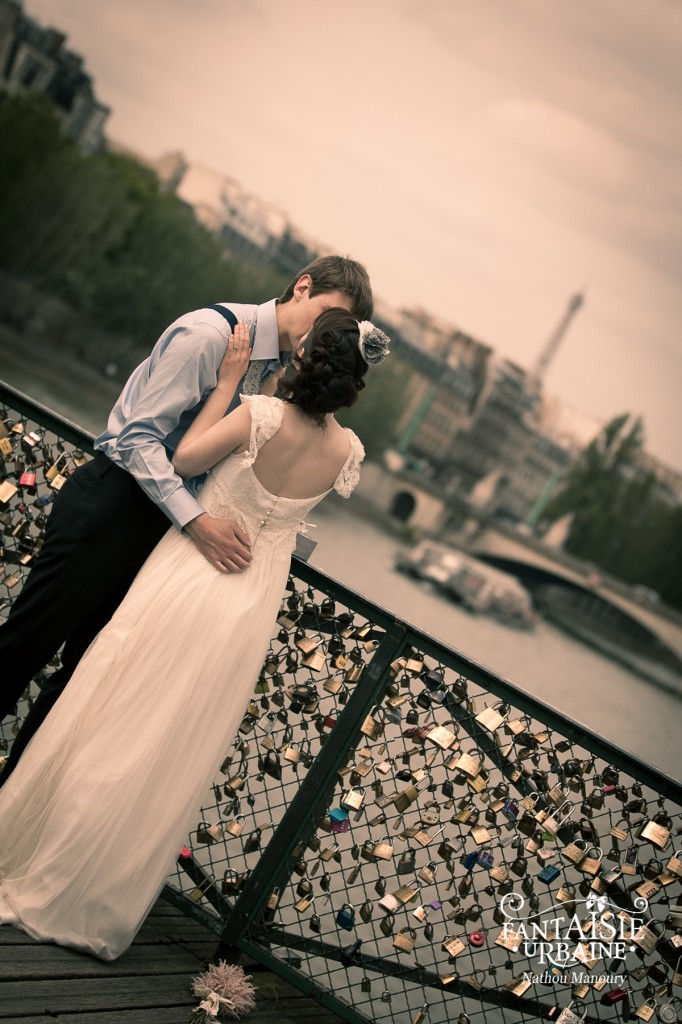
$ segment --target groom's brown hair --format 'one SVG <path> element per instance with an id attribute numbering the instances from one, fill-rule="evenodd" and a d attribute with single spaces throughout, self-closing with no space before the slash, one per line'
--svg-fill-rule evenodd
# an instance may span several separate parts
<path id="1" fill-rule="evenodd" d="M 330 255 L 317 258 L 300 270 L 290 282 L 278 301 L 284 303 L 290 301 L 293 297 L 296 284 L 303 275 L 310 275 L 312 282 L 309 293 L 310 297 L 320 294 L 335 292 L 342 292 L 350 298 L 352 303 L 352 312 L 358 321 L 371 319 L 374 307 L 372 291 L 368 274 L 364 266 L 358 262 L 349 258 L 336 255 Z"/>

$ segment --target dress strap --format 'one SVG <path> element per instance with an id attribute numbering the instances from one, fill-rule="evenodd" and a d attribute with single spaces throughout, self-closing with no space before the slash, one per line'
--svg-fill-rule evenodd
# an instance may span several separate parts
<path id="1" fill-rule="evenodd" d="M 360 473 L 360 465 L 365 457 L 365 450 L 357 435 L 351 430 L 346 428 L 350 443 L 350 451 L 345 463 L 334 484 L 334 488 L 340 496 L 347 498 L 349 497 L 359 481 Z"/>
<path id="2" fill-rule="evenodd" d="M 251 416 L 251 426 L 249 448 L 244 454 L 244 464 L 248 466 L 253 464 L 261 447 L 276 433 L 281 426 L 284 406 L 280 399 L 264 395 L 247 395 L 241 394 L 240 401 L 248 404 Z"/>

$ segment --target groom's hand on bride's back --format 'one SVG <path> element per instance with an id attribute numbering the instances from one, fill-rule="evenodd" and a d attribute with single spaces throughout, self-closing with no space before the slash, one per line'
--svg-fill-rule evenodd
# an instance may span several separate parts
<path id="1" fill-rule="evenodd" d="M 184 529 L 191 537 L 201 554 L 218 570 L 225 573 L 232 572 L 240 572 L 249 567 L 252 557 L 248 538 L 235 521 L 211 516 L 207 513 L 203 513 L 187 524 Z"/>

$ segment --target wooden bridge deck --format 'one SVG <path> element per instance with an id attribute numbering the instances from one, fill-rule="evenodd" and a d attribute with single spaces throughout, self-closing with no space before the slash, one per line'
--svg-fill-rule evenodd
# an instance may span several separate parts
<path id="1" fill-rule="evenodd" d="M 187 1024 L 189 1012 L 199 1001 L 190 991 L 191 979 L 213 961 L 218 938 L 161 899 L 155 906 L 129 951 L 112 964 L 106 964 L 86 955 L 54 945 L 36 943 L 17 928 L 0 927 L 0 1023 L 5 1024 L 46 1024 L 49 1020 L 63 1024 Z M 339 1018 L 270 972 L 251 961 L 241 961 L 257 990 L 257 1008 L 245 1020 L 251 1024 L 298 1024 L 313 1020 L 318 1024 L 338 1024 Z"/>

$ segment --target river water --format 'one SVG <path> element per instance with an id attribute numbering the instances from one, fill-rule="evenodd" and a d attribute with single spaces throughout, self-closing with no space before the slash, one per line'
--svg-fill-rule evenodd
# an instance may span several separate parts
<path id="1" fill-rule="evenodd" d="M 682 701 L 561 631 L 548 622 L 540 621 L 533 632 L 516 631 L 486 617 L 474 616 L 436 594 L 428 584 L 413 580 L 392 568 L 400 543 L 380 526 L 362 516 L 359 506 L 330 498 L 313 512 L 312 519 L 318 525 L 308 533 L 318 543 L 309 561 L 313 565 L 488 668 L 582 724 L 674 777 L 680 777 Z"/>

